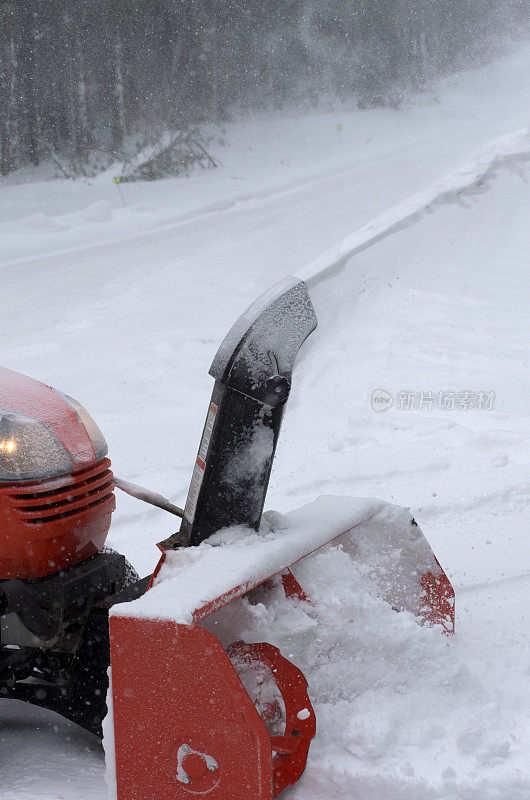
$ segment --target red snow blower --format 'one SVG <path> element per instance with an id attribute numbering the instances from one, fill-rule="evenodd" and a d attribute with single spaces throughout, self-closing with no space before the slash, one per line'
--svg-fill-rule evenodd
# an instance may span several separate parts
<path id="1" fill-rule="evenodd" d="M 140 579 L 122 555 L 104 547 L 114 505 L 114 481 L 103 435 L 83 407 L 69 396 L 9 370 L 0 370 L 0 698 L 22 700 L 54 710 L 99 736 L 105 716 L 105 744 L 111 788 L 119 800 L 186 800 L 195 794 L 216 800 L 269 800 L 297 781 L 304 770 L 316 723 L 303 673 L 270 644 L 246 642 L 226 622 L 238 598 L 266 604 L 269 594 L 280 591 L 295 602 L 311 602 L 297 578 L 297 563 L 326 544 L 336 542 L 365 564 L 384 598 L 398 611 L 412 611 L 422 622 L 441 625 L 447 633 L 454 629 L 454 591 L 421 532 L 407 511 L 375 501 L 334 498 L 332 505 L 321 500 L 285 516 L 275 526 L 273 514 L 262 520 L 264 501 L 296 356 L 302 344 L 316 326 L 316 317 L 304 283 L 292 277 L 275 286 L 242 315 L 222 343 L 210 370 L 215 382 L 184 511 L 148 491 L 116 479 L 119 488 L 183 517 L 179 531 L 159 545 L 163 555 L 153 575 Z M 113 682 L 108 692 L 108 664 Z"/>

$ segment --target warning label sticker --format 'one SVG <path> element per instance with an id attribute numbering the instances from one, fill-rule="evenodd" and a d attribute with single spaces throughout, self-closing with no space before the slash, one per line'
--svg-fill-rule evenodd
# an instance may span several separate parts
<path id="1" fill-rule="evenodd" d="M 218 408 L 214 403 L 211 403 L 207 417 L 200 446 L 198 456 L 205 462 L 209 445 Z"/>
<path id="2" fill-rule="evenodd" d="M 207 454 L 218 409 L 214 403 L 211 403 L 209 409 L 196 461 L 193 472 L 189 490 L 184 511 L 184 515 L 187 521 L 192 525 L 194 517 L 201 487 L 205 472 Z"/>

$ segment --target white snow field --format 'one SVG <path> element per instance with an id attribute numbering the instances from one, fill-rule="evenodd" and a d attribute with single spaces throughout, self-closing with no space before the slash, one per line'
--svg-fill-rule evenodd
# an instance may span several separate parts
<path id="1" fill-rule="evenodd" d="M 319 725 L 306 772 L 289 796 L 293 800 L 527 800 L 530 796 L 530 558 L 528 485 L 530 457 L 529 314 L 530 230 L 530 49 L 441 86 L 437 96 L 398 111 L 351 111 L 255 117 L 227 126 L 225 146 L 215 145 L 221 168 L 187 179 L 124 186 L 125 209 L 108 174 L 93 181 L 0 184 L 0 261 L 4 300 L 0 326 L 3 365 L 50 383 L 82 401 L 106 434 L 116 474 L 184 502 L 213 383 L 207 372 L 218 344 L 234 320 L 257 295 L 286 274 L 307 273 L 320 326 L 300 352 L 266 505 L 283 513 L 328 494 L 370 497 L 410 507 L 457 590 L 457 633 L 451 638 L 418 625 L 407 613 L 397 614 L 375 594 L 365 572 L 344 551 L 331 547 L 305 561 L 303 583 L 314 605 L 276 599 L 270 608 L 246 609 L 250 637 L 276 643 L 306 674 Z M 103 752 L 98 740 L 53 714 L 5 700 L 0 705 L 0 800 L 107 800 Z M 155 544 L 175 530 L 172 517 L 120 494 L 109 541 L 146 574 L 158 560 Z M 375 412 L 371 395 L 380 389 L 393 399 L 390 408 Z"/>

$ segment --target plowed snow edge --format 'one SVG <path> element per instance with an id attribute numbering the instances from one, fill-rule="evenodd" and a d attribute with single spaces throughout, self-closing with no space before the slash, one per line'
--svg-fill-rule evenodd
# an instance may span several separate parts
<path id="1" fill-rule="evenodd" d="M 369 222 L 354 233 L 344 239 L 295 274 L 311 288 L 340 271 L 352 257 L 390 236 L 415 224 L 441 206 L 454 203 L 465 204 L 465 198 L 469 198 L 488 190 L 500 169 L 514 168 L 518 165 L 530 161 L 530 128 L 523 128 L 494 140 L 480 149 L 473 161 L 441 178 L 422 191 L 394 206 L 382 215 Z"/>

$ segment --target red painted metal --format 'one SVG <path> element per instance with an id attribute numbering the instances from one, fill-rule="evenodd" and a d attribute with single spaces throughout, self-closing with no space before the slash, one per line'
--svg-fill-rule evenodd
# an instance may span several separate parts
<path id="1" fill-rule="evenodd" d="M 0 529 L 0 579 L 42 577 L 88 558 L 104 546 L 115 504 L 113 476 L 110 467 L 110 460 L 105 458 L 92 466 L 69 475 L 35 482 L 0 483 L 0 515 L 2 522 Z"/>
<path id="2" fill-rule="evenodd" d="M 282 573 L 282 583 L 284 591 L 286 597 L 291 598 L 295 597 L 301 601 L 310 602 L 310 600 L 304 591 L 302 587 L 289 568 Z"/>
<path id="3" fill-rule="evenodd" d="M 96 553 L 105 543 L 115 505 L 113 476 L 108 458 L 97 460 L 89 434 L 74 409 L 60 394 L 45 384 L 5 368 L 0 368 L 0 411 L 22 415 L 43 424 L 61 445 L 71 465 L 71 471 L 60 476 L 30 480 L 1 480 L 0 486 L 0 579 L 20 578 L 25 579 L 43 577 L 80 562 Z M 53 476 L 53 464 L 49 465 Z"/>
<path id="4" fill-rule="evenodd" d="M 16 372 L 0 367 L 0 410 L 22 414 L 45 424 L 65 448 L 72 462 L 72 471 L 77 471 L 93 464 L 96 458 L 94 448 L 88 434 L 72 407 L 67 404 L 61 396 L 50 387 L 36 380 Z"/>
<path id="5" fill-rule="evenodd" d="M 421 584 L 425 606 L 420 613 L 421 618 L 426 622 L 433 625 L 440 624 L 443 628 L 445 633 L 450 634 L 454 632 L 455 626 L 455 597 L 453 588 L 448 578 L 442 569 L 440 575 L 435 575 L 430 572 L 426 573 L 421 576 Z"/>
<path id="6" fill-rule="evenodd" d="M 287 786 L 292 785 L 300 778 L 305 768 L 310 744 L 316 733 L 316 717 L 307 692 L 307 682 L 302 672 L 293 664 L 283 657 L 277 648 L 267 643 L 246 644 L 241 641 L 231 645 L 227 651 L 231 659 L 247 659 L 255 665 L 262 665 L 267 668 L 282 697 L 285 710 L 285 730 L 283 735 L 271 736 L 273 783 L 273 796 L 277 797 Z M 274 715 L 274 709 L 270 709 L 269 714 Z M 267 723 L 266 714 L 263 722 Z"/>
<path id="7" fill-rule="evenodd" d="M 192 626 L 163 621 L 112 616 L 110 620 L 115 742 L 118 800 L 178 800 L 192 793 L 208 795 L 209 800 L 270 800 L 299 779 L 305 768 L 310 744 L 316 729 L 316 718 L 307 693 L 307 683 L 301 671 L 281 655 L 278 649 L 267 643 L 254 644 L 234 643 L 225 650 L 214 635 L 196 623 L 244 593 L 244 587 L 238 587 L 213 603 L 195 611 Z M 242 657 L 267 670 L 282 696 L 285 718 L 284 735 L 270 735 L 267 729 L 269 717 L 279 710 L 271 707 L 260 716 L 238 673 L 237 663 Z M 288 569 L 281 575 L 285 595 L 307 599 L 299 583 Z M 159 571 L 166 558 L 164 551 L 155 573 Z"/>
<path id="8" fill-rule="evenodd" d="M 117 788 L 119 800 L 189 800 L 202 795 L 211 800 L 269 800 L 272 796 L 272 759 L 270 738 L 265 726 L 218 639 L 202 627 L 149 619 L 122 618 L 113 616 L 110 623 Z"/>
<path id="9" fill-rule="evenodd" d="M 316 730 L 316 718 L 307 693 L 307 683 L 301 671 L 281 655 L 278 649 L 267 643 L 252 644 L 234 643 L 225 651 L 215 636 L 203 628 L 157 620 L 111 617 L 111 651 L 116 769 L 119 800 L 132 797 L 136 800 L 175 800 L 203 793 L 213 800 L 269 800 L 297 781 L 305 769 L 309 747 Z M 242 658 L 267 670 L 282 696 L 285 712 L 284 735 L 271 736 L 267 729 L 268 718 L 276 709 L 270 709 L 261 718 L 238 675 L 237 662 Z"/>

